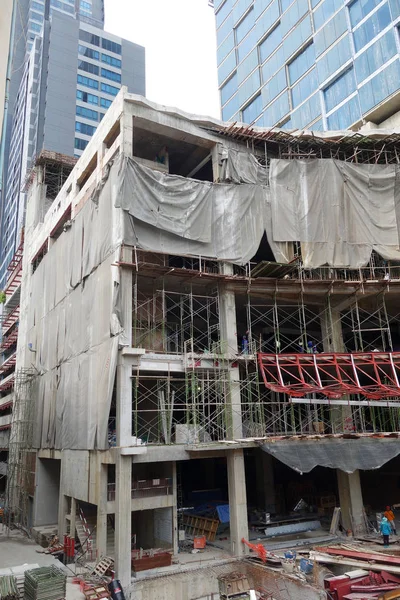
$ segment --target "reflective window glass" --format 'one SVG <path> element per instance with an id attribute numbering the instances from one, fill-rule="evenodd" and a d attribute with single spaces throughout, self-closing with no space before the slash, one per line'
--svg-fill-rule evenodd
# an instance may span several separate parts
<path id="1" fill-rule="evenodd" d="M 353 32 L 353 35 L 356 52 L 360 50 L 391 23 L 391 16 L 388 4 L 384 4 L 379 10 L 372 14 L 370 18 Z"/>
<path id="2" fill-rule="evenodd" d="M 349 69 L 324 90 L 324 99 L 327 112 L 331 110 L 356 90 L 356 83 L 353 69 Z"/>
<path id="3" fill-rule="evenodd" d="M 307 48 L 292 61 L 288 66 L 289 76 L 289 80 L 292 85 L 295 82 L 315 63 L 315 48 L 313 44 L 310 44 Z"/>
<path id="4" fill-rule="evenodd" d="M 262 110 L 262 99 L 260 94 L 242 111 L 243 121 L 245 123 L 251 124 L 256 119 L 259 117 Z"/>

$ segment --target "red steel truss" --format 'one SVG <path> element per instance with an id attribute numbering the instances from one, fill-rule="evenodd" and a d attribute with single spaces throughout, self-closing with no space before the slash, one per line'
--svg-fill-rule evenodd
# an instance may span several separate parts
<path id="1" fill-rule="evenodd" d="M 313 393 L 322 394 L 326 397 L 337 399 L 350 394 L 359 394 L 371 399 L 379 399 L 396 396 L 400 396 L 400 352 L 358 352 L 358 353 L 282 354 L 258 354 L 258 361 L 266 387 L 276 392 L 281 392 L 293 397 L 299 397 Z"/>

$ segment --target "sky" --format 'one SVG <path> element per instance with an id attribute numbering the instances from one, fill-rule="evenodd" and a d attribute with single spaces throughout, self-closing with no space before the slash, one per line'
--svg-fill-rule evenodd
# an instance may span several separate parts
<path id="1" fill-rule="evenodd" d="M 219 98 L 217 86 L 216 43 L 215 23 L 213 10 L 208 4 L 208 0 L 105 0 L 105 30 L 144 46 L 146 50 L 146 95 L 148 99 L 164 105 L 177 107 L 188 112 L 216 117 L 220 116 Z"/>

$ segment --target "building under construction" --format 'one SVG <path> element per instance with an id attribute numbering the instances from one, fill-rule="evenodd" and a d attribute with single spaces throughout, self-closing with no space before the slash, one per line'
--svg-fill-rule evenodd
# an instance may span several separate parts
<path id="1" fill-rule="evenodd" d="M 271 518 L 281 525 L 301 499 L 321 517 L 340 505 L 343 528 L 363 534 L 368 522 L 365 510 L 400 501 L 398 481 L 400 414 L 400 329 L 399 171 L 400 135 L 382 131 L 320 133 L 294 132 L 226 124 L 155 105 L 122 89 L 53 202 L 48 207 L 43 164 L 39 161 L 29 182 L 16 371 L 31 373 L 30 409 L 19 432 L 36 453 L 34 496 L 31 500 L 31 527 L 58 524 L 59 535 L 79 536 L 89 557 L 115 556 L 117 577 L 128 586 L 136 550 L 169 549 L 176 558 L 184 535 L 204 535 L 218 547 L 218 528 L 227 525 L 219 545 L 234 556 L 244 556 L 248 547 L 241 541 L 259 538 Z M 21 510 L 21 494 L 10 495 L 10 511 Z M 379 486 L 385 464 L 385 497 Z"/>

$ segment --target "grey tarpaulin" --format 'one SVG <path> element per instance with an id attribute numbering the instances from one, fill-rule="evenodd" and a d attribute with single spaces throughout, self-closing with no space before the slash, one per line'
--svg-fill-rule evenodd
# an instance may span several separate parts
<path id="1" fill-rule="evenodd" d="M 223 166 L 221 179 L 237 184 L 244 183 L 267 185 L 268 183 L 268 172 L 265 166 L 262 166 L 257 159 L 252 153 L 231 149 L 226 149 L 225 153 L 222 157 L 222 166 Z"/>
<path id="2" fill-rule="evenodd" d="M 382 439 L 371 437 L 364 437 L 357 439 L 332 439 L 310 440 L 283 440 L 265 443 L 261 445 L 262 450 L 270 454 L 286 465 L 301 473 L 307 473 L 317 466 L 329 467 L 351 473 L 359 469 L 364 470 L 370 470 L 379 468 L 386 463 L 400 454 L 400 443 L 398 439 Z"/>
<path id="3" fill-rule="evenodd" d="M 225 260 L 238 264 L 246 264 L 256 253 L 266 227 L 265 221 L 267 212 L 268 188 L 258 184 L 215 184 L 156 172 L 136 162 L 130 158 L 122 158 L 120 166 L 121 183 L 119 190 L 117 205 L 124 210 L 124 242 L 147 250 L 175 254 L 189 254 Z M 183 186 L 194 203 L 189 213 L 190 218 L 179 218 L 179 214 L 173 204 L 175 195 L 178 194 L 178 204 L 186 205 L 186 201 L 180 196 Z M 150 204 L 146 202 L 151 187 Z M 184 213 L 188 217 L 187 208 Z"/>
<path id="4" fill-rule="evenodd" d="M 34 394 L 36 419 L 33 446 L 42 448 L 103 449 L 108 447 L 107 430 L 118 348 L 118 335 L 123 329 L 115 314 L 115 288 L 118 283 L 118 271 L 113 265 L 118 258 L 122 232 L 120 211 L 113 210 L 113 199 L 117 188 L 118 170 L 115 164 L 103 184 L 95 190 L 74 219 L 72 226 L 56 239 L 31 277 L 32 291 L 28 312 L 28 340 L 37 351 L 32 356 L 36 370 L 41 374 Z"/>
<path id="5" fill-rule="evenodd" d="M 272 159 L 270 167 L 271 203 L 272 213 L 272 237 L 275 242 L 297 241 L 302 243 L 302 255 L 305 266 L 313 268 L 326 264 L 339 267 L 359 267 L 367 264 L 373 248 L 386 258 L 400 259 L 399 242 L 399 214 L 400 192 L 395 184 L 399 169 L 397 165 L 358 164 L 348 163 L 331 159 L 295 160 Z"/>

